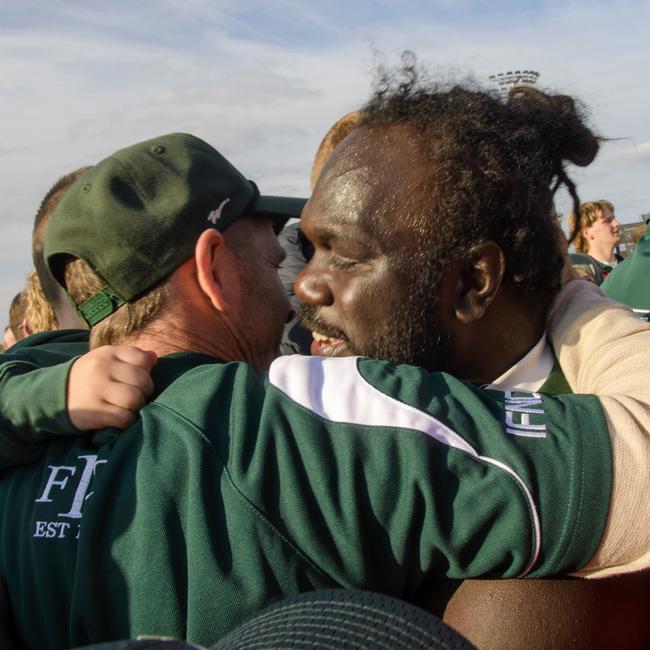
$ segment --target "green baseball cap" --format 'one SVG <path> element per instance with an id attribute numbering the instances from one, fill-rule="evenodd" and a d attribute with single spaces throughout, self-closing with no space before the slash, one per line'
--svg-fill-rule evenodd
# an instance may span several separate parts
<path id="1" fill-rule="evenodd" d="M 212 146 L 192 135 L 176 133 L 158 137 L 120 150 L 87 171 L 67 190 L 54 212 L 44 234 L 44 257 L 53 277 L 64 287 L 65 260 L 70 256 L 84 260 L 105 284 L 105 288 L 77 307 L 77 311 L 91 327 L 126 303 L 133 301 L 193 256 L 197 239 L 207 227 L 223 231 L 241 216 L 256 216 L 271 219 L 277 233 L 291 216 L 299 218 L 306 199 L 260 195 L 256 185 L 247 179 Z"/>

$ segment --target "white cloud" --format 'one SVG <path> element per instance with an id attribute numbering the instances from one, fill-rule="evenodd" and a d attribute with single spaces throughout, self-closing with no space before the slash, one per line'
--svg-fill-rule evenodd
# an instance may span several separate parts
<path id="1" fill-rule="evenodd" d="M 587 169 L 574 171 L 584 198 L 610 197 L 626 221 L 650 209 L 648 161 L 650 91 L 645 82 L 650 50 L 645 30 L 650 21 L 650 7 L 644 2 L 550 2 L 534 3 L 435 0 L 398 3 L 380 0 L 355 3 L 332 1 L 307 4 L 297 0 L 237 2 L 233 0 L 145 0 L 137 2 L 2 2 L 3 20 L 0 32 L 0 190 L 3 196 L 0 283 L 0 325 L 9 301 L 22 282 L 28 266 L 31 223 L 40 198 L 59 175 L 101 158 L 117 148 L 163 132 L 188 130 L 212 143 L 267 192 L 307 193 L 310 162 L 322 135 L 340 115 L 358 106 L 369 93 L 373 46 L 384 52 L 390 62 L 407 46 L 441 70 L 474 71 L 479 77 L 516 67 L 539 69 L 542 84 L 581 96 L 592 109 L 593 122 L 604 136 L 630 139 L 606 143 L 597 161 Z M 563 197 L 559 208 L 569 206 Z"/>

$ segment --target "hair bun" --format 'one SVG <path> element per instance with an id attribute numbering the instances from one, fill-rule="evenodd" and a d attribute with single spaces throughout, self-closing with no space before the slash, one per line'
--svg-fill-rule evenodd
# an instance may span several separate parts
<path id="1" fill-rule="evenodd" d="M 561 160 L 567 160 L 581 167 L 589 165 L 595 158 L 599 148 L 599 139 L 585 124 L 583 110 L 577 108 L 573 98 L 563 95 L 549 95 L 530 87 L 515 87 L 509 92 L 508 103 L 511 107 L 524 109 L 529 119 L 533 118 L 551 155 Z"/>

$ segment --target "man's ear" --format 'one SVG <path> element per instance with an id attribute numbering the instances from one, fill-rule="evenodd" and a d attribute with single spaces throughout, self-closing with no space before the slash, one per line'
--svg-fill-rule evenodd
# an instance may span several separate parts
<path id="1" fill-rule="evenodd" d="M 219 311 L 226 311 L 228 306 L 224 296 L 225 279 L 224 274 L 225 270 L 224 239 L 220 232 L 209 227 L 200 235 L 195 246 L 195 257 L 198 282 L 201 290 L 210 303 Z"/>
<path id="2" fill-rule="evenodd" d="M 466 324 L 476 321 L 483 317 L 486 311 L 495 298 L 501 286 L 505 269 L 505 257 L 501 248 L 493 242 L 489 241 L 475 247 L 468 261 L 460 266 L 456 280 L 454 302 L 454 314 L 459 321 Z"/>

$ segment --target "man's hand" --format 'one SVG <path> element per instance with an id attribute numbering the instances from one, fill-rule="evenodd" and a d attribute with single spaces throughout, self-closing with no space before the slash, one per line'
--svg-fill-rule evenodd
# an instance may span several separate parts
<path id="1" fill-rule="evenodd" d="M 78 430 L 87 431 L 108 427 L 125 428 L 131 425 L 137 418 L 138 411 L 145 405 L 154 388 L 150 373 L 157 360 L 157 354 L 131 346 L 118 345 L 99 347 L 84 355 L 74 362 L 70 371 L 67 390 L 67 406 L 69 419 Z"/>

